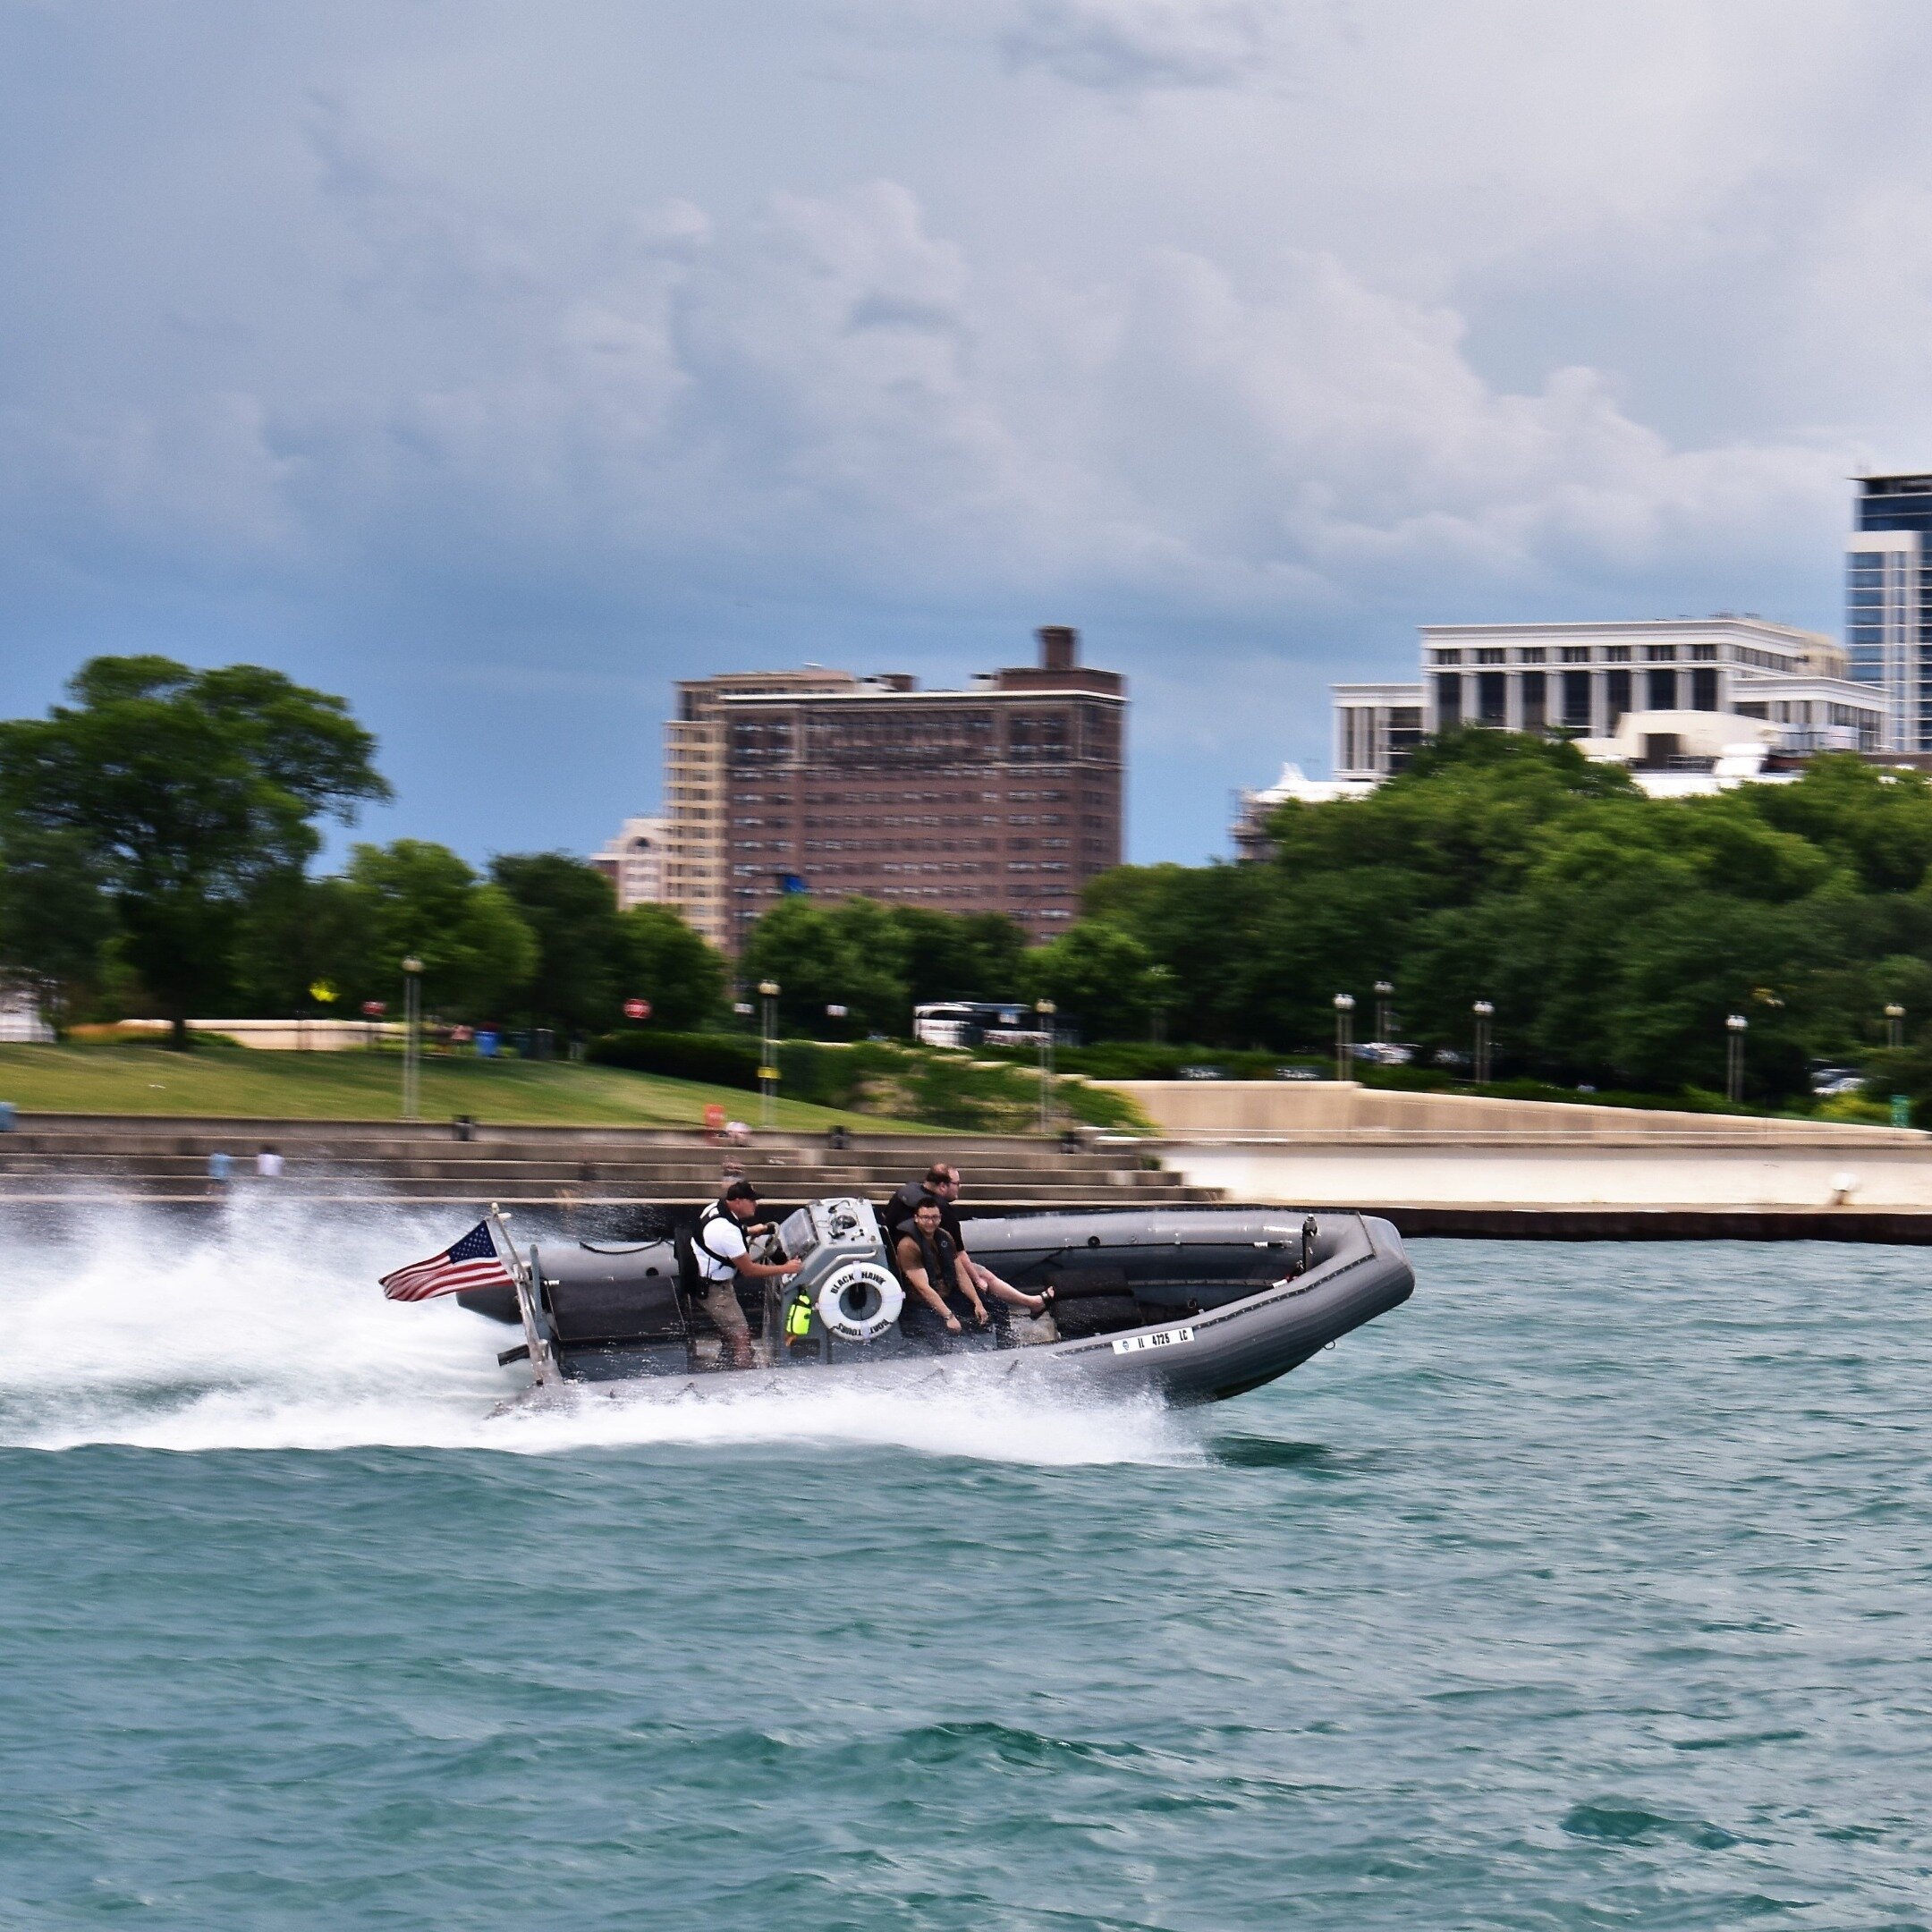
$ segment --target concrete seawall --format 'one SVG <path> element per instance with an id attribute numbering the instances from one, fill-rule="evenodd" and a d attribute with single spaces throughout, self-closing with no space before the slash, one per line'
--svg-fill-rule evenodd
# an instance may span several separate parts
<path id="1" fill-rule="evenodd" d="M 1932 1136 L 1914 1131 L 1824 1123 L 1389 1092 L 1343 1083 L 1233 1082 L 1118 1082 L 1163 1130 L 1165 1165 L 1191 1184 L 1218 1189 L 1231 1200 L 1312 1206 L 1386 1204 L 1398 1217 L 1404 1208 L 1538 1217 L 1593 1210 L 1655 1216 L 1867 1212 L 1932 1216 Z"/>

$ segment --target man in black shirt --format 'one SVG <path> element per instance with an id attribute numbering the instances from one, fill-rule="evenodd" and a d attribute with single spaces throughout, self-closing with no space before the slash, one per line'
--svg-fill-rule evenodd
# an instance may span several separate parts
<path id="1" fill-rule="evenodd" d="M 956 1204 L 962 1184 L 958 1168 L 946 1164 L 934 1164 L 920 1180 L 908 1182 L 891 1198 L 881 1216 L 890 1241 L 895 1242 L 908 1233 L 921 1200 L 936 1200 L 939 1203 L 943 1228 L 958 1256 L 958 1268 L 992 1310 L 996 1326 L 1004 1328 L 1007 1324 L 1006 1308 L 1019 1308 L 1034 1316 L 1043 1313 L 1051 1299 L 1051 1290 L 1045 1295 L 1028 1294 L 1009 1285 L 971 1257 Z"/>

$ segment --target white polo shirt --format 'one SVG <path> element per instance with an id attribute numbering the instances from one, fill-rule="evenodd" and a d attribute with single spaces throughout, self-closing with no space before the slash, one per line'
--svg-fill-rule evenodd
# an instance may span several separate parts
<path id="1" fill-rule="evenodd" d="M 702 1222 L 693 1239 L 693 1251 L 700 1275 L 708 1281 L 719 1283 L 734 1281 L 737 1272 L 728 1258 L 748 1254 L 748 1244 L 741 1224 L 726 1213 L 710 1216 Z"/>

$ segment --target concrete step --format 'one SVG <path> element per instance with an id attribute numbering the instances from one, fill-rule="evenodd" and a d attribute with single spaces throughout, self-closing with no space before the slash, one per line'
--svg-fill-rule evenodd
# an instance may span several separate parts
<path id="1" fill-rule="evenodd" d="M 473 1190 L 540 1185 L 606 1185 L 635 1191 L 715 1191 L 720 1180 L 717 1163 L 410 1162 L 303 1164 L 286 1171 L 279 1184 L 290 1191 L 334 1187 L 351 1176 L 394 1182 L 456 1184 Z M 55 1184 L 119 1180 L 194 1182 L 208 1178 L 206 1159 L 152 1157 L 115 1161 L 13 1163 L 0 1168 L 0 1186 L 14 1181 Z M 1090 1167 L 1072 1174 L 1053 1168 L 974 1170 L 968 1191 L 975 1194 L 1044 1184 L 1083 1191 L 1097 1186 L 1157 1188 L 1166 1177 L 1159 1171 L 1123 1165 Z M 818 1193 L 845 1191 L 880 1198 L 894 1191 L 904 1178 L 902 1170 L 878 1175 L 828 1163 L 775 1168 L 747 1162 L 748 1176 L 763 1190 L 802 1189 Z M 255 1179 L 250 1163 L 238 1161 L 235 1179 Z"/>
<path id="2" fill-rule="evenodd" d="M 351 1182 L 339 1189 L 301 1196 L 264 1194 L 259 1191 L 168 1182 L 147 1185 L 95 1182 L 64 1188 L 43 1186 L 0 1187 L 0 1206 L 37 1204 L 100 1205 L 136 1202 L 284 1201 L 291 1204 L 395 1206 L 445 1204 L 475 1213 L 494 1200 L 504 1207 L 697 1207 L 712 1197 L 708 1191 L 640 1193 L 597 1189 L 534 1188 L 480 1192 L 453 1185 L 409 1184 L 394 1187 Z M 1153 1194 L 1100 1187 L 1083 1191 L 1033 1190 L 981 1198 L 968 1205 L 971 1212 L 982 1214 L 1010 1210 L 1131 1206 L 1138 1208 L 1216 1204 L 1223 1197 L 1215 1190 L 1179 1186 Z M 786 1208 L 807 1197 L 774 1194 L 773 1204 Z"/>

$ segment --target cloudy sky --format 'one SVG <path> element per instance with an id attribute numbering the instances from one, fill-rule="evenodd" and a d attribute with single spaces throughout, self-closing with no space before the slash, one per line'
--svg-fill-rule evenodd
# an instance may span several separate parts
<path id="1" fill-rule="evenodd" d="M 673 677 L 813 660 L 947 681 L 1027 656 L 1037 623 L 1079 624 L 1091 657 L 1133 679 L 1132 856 L 1192 860 L 1224 848 L 1229 788 L 1327 760 L 1326 682 L 1409 672 L 1419 622 L 1673 615 L 1729 607 L 1835 629 L 1851 473 L 1932 463 L 1932 8 L 1902 0 L 0 0 L 0 710 L 39 710 L 84 656 L 114 648 L 269 663 L 346 695 L 379 733 L 400 802 L 368 827 L 446 839 L 464 852 L 592 845 L 657 797 L 658 728 Z"/>

